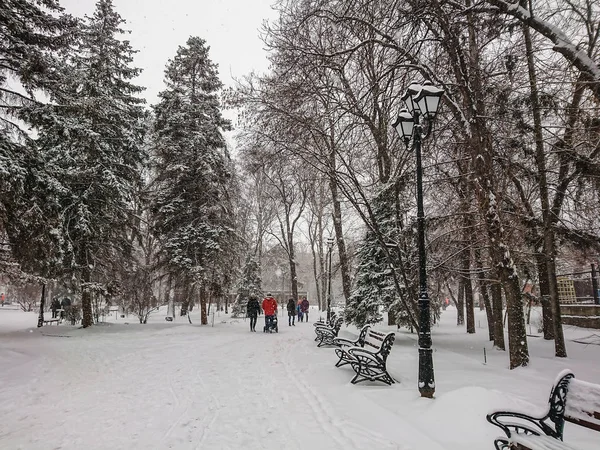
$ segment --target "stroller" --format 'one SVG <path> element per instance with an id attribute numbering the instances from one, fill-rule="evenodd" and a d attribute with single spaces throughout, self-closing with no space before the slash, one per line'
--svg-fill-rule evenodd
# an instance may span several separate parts
<path id="1" fill-rule="evenodd" d="M 269 326 L 265 325 L 263 329 L 263 332 L 267 333 L 265 332 L 274 333 L 272 332 L 278 333 L 278 320 L 277 315 L 273 315 L 271 320 Z"/>

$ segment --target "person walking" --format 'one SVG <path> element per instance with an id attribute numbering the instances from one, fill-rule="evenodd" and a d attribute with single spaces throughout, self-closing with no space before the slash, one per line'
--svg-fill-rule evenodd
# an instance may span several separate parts
<path id="1" fill-rule="evenodd" d="M 51 303 L 52 318 L 57 318 L 58 310 L 61 309 L 61 305 L 59 300 L 57 299 L 59 298 L 54 298 Z"/>
<path id="2" fill-rule="evenodd" d="M 248 301 L 247 306 L 247 315 L 250 319 L 250 328 L 251 332 L 256 332 L 255 327 L 257 322 L 257 318 L 260 312 L 260 306 L 257 297 L 251 296 Z"/>
<path id="3" fill-rule="evenodd" d="M 265 330 L 269 330 L 273 323 L 273 319 L 277 312 L 277 302 L 272 296 L 269 292 L 262 302 L 262 308 L 264 312 L 265 316 Z"/>
<path id="4" fill-rule="evenodd" d="M 61 318 L 69 319 L 70 312 L 71 308 L 71 303 L 72 305 L 70 298 L 66 297 L 61 301 L 61 306 L 63 311 L 61 313 Z M 71 316 L 71 321 L 74 326 L 74 321 L 72 317 Z"/>
<path id="5" fill-rule="evenodd" d="M 295 318 L 296 314 L 295 301 L 291 297 L 288 301 L 287 305 L 288 317 L 288 322 L 289 326 L 295 326 Z"/>
<path id="6" fill-rule="evenodd" d="M 301 307 L 301 303 L 300 300 L 299 300 L 296 306 L 296 310 L 298 318 L 298 322 L 302 322 L 303 320 L 303 316 Z"/>
<path id="7" fill-rule="evenodd" d="M 301 310 L 303 314 L 303 318 L 305 317 L 307 323 L 308 321 L 309 315 L 308 317 L 309 309 L 309 303 L 306 297 L 302 300 L 301 305 Z"/>

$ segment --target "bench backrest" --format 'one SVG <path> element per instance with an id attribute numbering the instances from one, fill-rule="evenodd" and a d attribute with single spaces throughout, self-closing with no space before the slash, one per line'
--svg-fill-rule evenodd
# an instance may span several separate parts
<path id="1" fill-rule="evenodd" d="M 565 420 L 575 423 L 585 427 L 600 431 L 600 385 L 571 378 L 568 385 L 567 400 L 565 414 Z"/>
<path id="2" fill-rule="evenodd" d="M 394 342 L 395 338 L 395 333 L 391 332 L 386 334 L 375 330 L 370 329 L 366 332 L 366 336 L 364 342 L 364 347 L 368 350 L 370 346 L 372 350 L 376 350 L 376 353 L 381 356 L 384 361 L 386 360 L 389 354 Z"/>
<path id="3" fill-rule="evenodd" d="M 365 346 L 365 342 L 367 334 L 370 328 L 370 325 L 364 325 L 360 332 L 357 340 L 358 346 L 363 347 Z"/>
<path id="4" fill-rule="evenodd" d="M 338 335 L 340 329 L 343 322 L 343 318 L 340 316 L 338 316 L 335 320 L 332 328 L 336 336 Z"/>
<path id="5" fill-rule="evenodd" d="M 549 401 L 549 412 L 548 417 L 555 425 L 558 436 L 562 438 L 563 434 L 565 420 L 600 432 L 600 385 L 579 380 L 576 380 L 572 372 L 565 370 L 559 374 L 552 390 Z"/>

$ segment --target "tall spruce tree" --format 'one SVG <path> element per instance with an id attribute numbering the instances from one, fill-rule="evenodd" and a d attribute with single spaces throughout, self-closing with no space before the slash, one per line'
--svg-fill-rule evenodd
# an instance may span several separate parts
<path id="1" fill-rule="evenodd" d="M 221 114 L 218 93 L 222 86 L 216 66 L 209 58 L 209 48 L 203 38 L 189 37 L 186 46 L 180 46 L 175 57 L 168 62 L 165 72 L 166 89 L 159 94 L 159 103 L 154 107 L 155 117 L 154 131 L 156 167 L 155 194 L 153 208 L 155 229 L 162 242 L 162 263 L 169 271 L 185 278 L 187 283 L 188 302 L 191 296 L 199 295 L 200 301 L 202 324 L 207 324 L 206 300 L 215 271 L 221 272 L 225 268 L 219 263 L 225 251 L 231 251 L 230 245 L 233 239 L 233 213 L 228 189 L 232 178 L 232 166 L 222 132 L 230 129 L 230 124 Z"/>
<path id="2" fill-rule="evenodd" d="M 60 234 L 56 220 L 58 216 L 56 197 L 57 183 L 45 169 L 44 154 L 37 149 L 27 129 L 37 129 L 36 116 L 31 114 L 31 110 L 45 107 L 38 98 L 42 94 L 51 95 L 61 89 L 64 84 L 64 53 L 72 42 L 77 31 L 78 21 L 65 13 L 56 0 L 35 1 L 29 0 L 15 0 L 0 3 L 0 120 L 0 230 L 5 233 L 11 246 L 10 255 L 17 261 L 24 272 L 44 277 L 51 276 L 56 270 L 60 246 Z"/>
<path id="3" fill-rule="evenodd" d="M 404 304 L 398 296 L 391 271 L 398 269 L 404 264 L 398 261 L 392 268 L 375 232 L 368 228 L 364 239 L 361 243 L 357 252 L 358 262 L 355 278 L 355 285 L 345 309 L 344 314 L 347 321 L 361 327 L 366 324 L 378 323 L 382 320 L 381 310 L 387 310 L 397 325 L 410 325 L 410 321 Z M 395 252 L 402 252 L 405 263 L 414 260 L 415 254 L 406 254 L 408 246 L 402 244 L 405 239 L 412 239 L 409 229 L 403 233 L 399 228 L 397 213 L 397 194 L 394 186 L 392 182 L 381 190 L 372 202 L 374 215 L 377 221 L 379 230 L 384 241 L 399 246 L 392 251 L 392 255 L 400 256 Z M 414 284 L 414 277 L 410 268 L 405 267 L 406 275 L 400 277 L 404 283 Z M 412 287 L 404 285 L 404 290 L 409 292 Z M 410 307 L 414 306 L 409 302 Z M 412 312 L 414 318 L 414 308 Z"/>
<path id="4" fill-rule="evenodd" d="M 82 326 L 87 327 L 93 324 L 92 297 L 94 289 L 102 290 L 108 280 L 103 280 L 99 273 L 111 273 L 106 268 L 119 261 L 131 251 L 131 240 L 127 238 L 127 232 L 133 221 L 136 194 L 139 190 L 144 154 L 142 145 L 144 133 L 144 100 L 136 96 L 144 89 L 130 82 L 141 70 L 131 67 L 134 53 L 128 41 L 119 39 L 125 32 L 121 27 L 124 21 L 114 8 L 111 0 L 100 0 L 92 17 L 87 17 L 77 45 L 77 52 L 70 61 L 71 71 L 68 89 L 54 95 L 52 110 L 42 109 L 37 118 L 41 125 L 37 144 L 45 151 L 47 164 L 61 184 L 61 214 L 65 239 L 64 252 L 66 270 L 80 281 L 82 290 Z"/>
<path id="5" fill-rule="evenodd" d="M 64 58 L 63 53 L 67 51 L 77 30 L 78 21 L 65 13 L 56 0 L 14 0 L 0 3 L 0 117 L 0 232 L 11 247 L 3 249 L 0 263 L 10 262 L 7 266 L 3 266 L 3 272 L 19 278 L 42 283 L 42 294 L 38 326 L 42 326 L 46 280 L 57 275 L 60 271 L 61 252 L 60 209 L 57 199 L 57 182 L 45 169 L 44 154 L 38 150 L 32 141 L 28 129 L 37 129 L 37 124 L 29 114 L 31 109 L 42 107 L 43 103 L 38 99 L 43 94 L 48 95 L 62 88 Z"/>

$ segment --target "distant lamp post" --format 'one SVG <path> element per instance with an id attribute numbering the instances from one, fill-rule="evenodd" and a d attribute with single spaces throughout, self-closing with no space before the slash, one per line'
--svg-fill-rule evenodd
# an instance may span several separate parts
<path id="1" fill-rule="evenodd" d="M 329 259 L 328 268 L 328 284 L 327 307 L 327 322 L 329 323 L 331 316 L 331 288 L 332 266 L 332 254 L 334 243 L 334 239 L 331 237 L 327 238 L 328 254 Z"/>
<path id="2" fill-rule="evenodd" d="M 432 398 L 435 392 L 435 380 L 431 345 L 432 345 L 430 322 L 430 300 L 428 295 L 427 284 L 425 241 L 425 226 L 423 200 L 421 145 L 421 141 L 430 134 L 444 90 L 434 86 L 430 82 L 426 82 L 422 85 L 411 83 L 401 99 L 407 107 L 401 110 L 393 126 L 404 141 L 407 148 L 412 137 L 412 147 L 416 155 L 417 193 L 417 212 L 419 263 L 419 273 L 420 289 L 418 302 L 419 306 L 419 381 L 418 386 L 422 397 Z M 427 125 L 427 131 L 423 135 L 422 119 Z"/>

